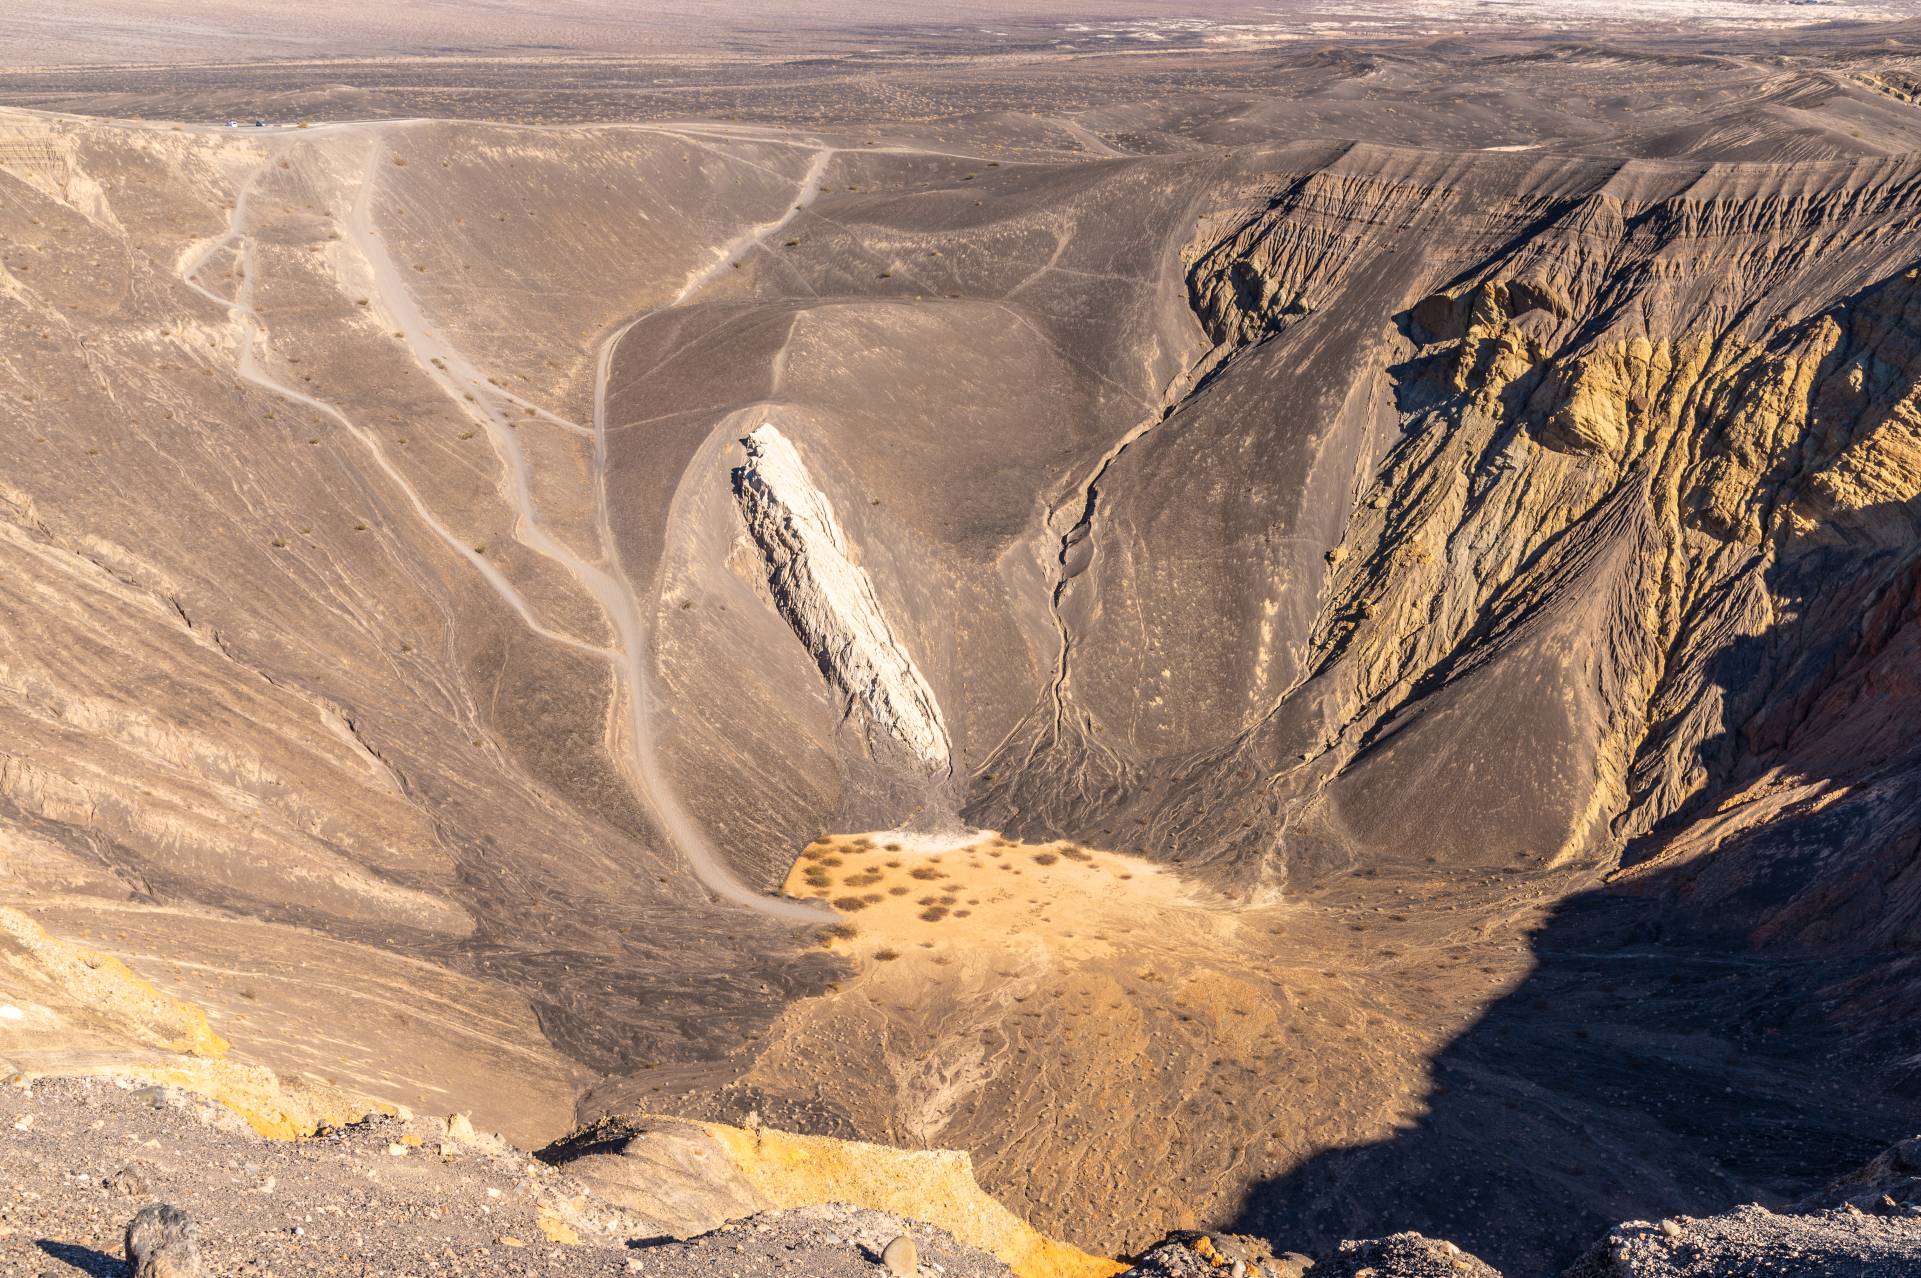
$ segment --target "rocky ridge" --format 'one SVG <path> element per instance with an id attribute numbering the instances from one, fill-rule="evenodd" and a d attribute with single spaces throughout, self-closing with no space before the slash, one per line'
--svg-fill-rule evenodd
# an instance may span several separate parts
<path id="1" fill-rule="evenodd" d="M 932 1278 L 1036 1278 L 1114 1273 L 1120 1265 L 1031 1249 L 1000 1257 L 918 1217 L 914 1205 L 942 1210 L 928 1179 L 880 1161 L 867 1175 L 899 1178 L 890 1210 L 823 1199 L 776 1204 L 726 1184 L 742 1167 L 697 1151 L 699 1125 L 640 1119 L 593 1127 L 534 1158 L 456 1116 L 447 1121 L 380 1114 L 287 1140 L 265 1140 L 228 1109 L 190 1091 L 120 1079 L 15 1079 L 0 1091 L 0 1119 L 9 1131 L 0 1166 L 14 1192 L 0 1207 L 0 1273 L 35 1272 L 50 1261 L 98 1278 L 122 1273 L 117 1234 L 138 1208 L 163 1202 L 186 1213 L 208 1273 L 324 1274 L 352 1264 L 374 1271 L 547 1274 L 849 1278 L 885 1273 Z M 1908 1140 L 1821 1196 L 1822 1203 L 1778 1212 L 1750 1205 L 1717 1216 L 1623 1223 L 1566 1272 L 1565 1278 L 1896 1278 L 1921 1264 L 1921 1167 Z M 1234 1234 L 1180 1231 L 1145 1249 L 1121 1278 L 1503 1278 L 1500 1272 L 1452 1243 L 1411 1233 L 1343 1242 L 1318 1259 Z M 750 1140 L 795 1138 L 769 1133 L 740 1133 Z M 852 1183 L 813 1180 L 815 1191 Z M 1850 1200 L 1872 1194 L 1868 1210 Z"/>
<path id="2" fill-rule="evenodd" d="M 748 458 L 735 474 L 735 486 L 747 530 L 766 559 L 774 602 L 830 681 L 865 718 L 869 734 L 882 734 L 910 753 L 927 772 L 943 777 L 953 769 L 948 736 L 933 692 L 889 624 L 868 577 L 854 557 L 840 520 L 791 442 L 775 425 L 760 424 L 742 441 Z"/>

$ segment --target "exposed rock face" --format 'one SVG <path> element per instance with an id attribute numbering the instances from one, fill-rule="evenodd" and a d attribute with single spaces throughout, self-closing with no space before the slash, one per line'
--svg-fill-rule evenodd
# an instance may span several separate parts
<path id="1" fill-rule="evenodd" d="M 1825 1187 L 1799 1204 L 1801 1210 L 1854 1207 L 1865 1210 L 1885 1208 L 1889 1203 L 1921 1205 L 1921 1135 L 1898 1142 L 1855 1171 Z"/>
<path id="2" fill-rule="evenodd" d="M 1277 175 L 1252 214 L 1195 254 L 1193 297 L 1221 352 L 1210 379 L 1116 462 L 1105 483 L 1109 537 L 1175 552 L 1196 504 L 1260 551 L 1175 580 L 1117 563 L 1101 592 L 1135 601 L 1076 632 L 1076 696 L 1095 737 L 1057 747 L 1070 774 L 1091 754 L 1141 796 L 1131 822 L 1104 800 L 1076 810 L 1052 766 L 1017 773 L 976 805 L 983 817 L 1054 811 L 1060 831 L 1099 842 L 1124 828 L 1234 882 L 1276 886 L 1408 851 L 1536 864 L 1642 862 L 1688 842 L 1671 818 L 1732 798 L 1765 773 L 1775 794 L 1793 774 L 1799 803 L 1848 788 L 1839 759 L 1787 759 L 1782 738 L 1738 744 L 1727 723 L 1754 713 L 1755 689 L 1845 676 L 1804 670 L 1805 654 L 1853 644 L 1860 604 L 1805 608 L 1810 573 L 1864 601 L 1901 594 L 1914 488 L 1907 360 L 1916 177 L 1905 160 L 1820 169 L 1713 165 L 1682 176 L 1663 167 L 1433 156 L 1356 146 Z M 1219 617 L 1146 717 L 1120 703 L 1142 671 L 1128 653 L 1162 641 L 1199 609 Z M 1727 655 L 1764 639 L 1767 667 L 1730 686 Z M 1893 602 L 1863 633 L 1879 648 L 1898 627 Z M 1496 807 L 1505 812 L 1496 848 L 1478 835 Z M 1267 319 L 1278 296 L 1299 316 L 1283 326 Z M 1305 420 L 1277 405 L 1320 404 Z"/>
<path id="3" fill-rule="evenodd" d="M 1919 755 L 1892 723 L 1912 717 L 1918 470 L 1911 459 L 1921 175 L 1911 158 L 1814 165 L 1624 162 L 1303 144 L 1276 148 L 1238 206 L 1209 215 L 1185 257 L 1196 315 L 1213 346 L 1168 415 L 1111 460 L 1067 621 L 1072 676 L 1047 695 L 978 776 L 969 818 L 994 828 L 1166 855 L 1246 901 L 1311 909 L 1372 896 L 1376 929 L 1404 914 L 1370 884 L 1401 883 L 1430 918 L 1470 877 L 1567 898 L 1531 942 L 1543 965 L 1522 992 L 1440 1056 L 1431 1111 L 1414 1132 L 1312 1161 L 1254 1191 L 1235 1227 L 1320 1246 L 1385 1227 L 1418 1226 L 1523 1272 L 1567 1259 L 1531 1245 L 1576 1215 L 1599 1228 L 1622 1198 L 1650 1192 L 1704 1205 L 1764 1191 L 1717 1191 L 1684 1115 L 1654 1097 L 1693 1091 L 1626 1081 L 1610 1105 L 1572 1082 L 1597 1069 L 1584 1035 L 1630 1043 L 1710 1023 L 1743 1034 L 1714 1004 L 1763 1007 L 1777 1037 L 1812 1000 L 1834 999 L 1822 1042 L 1877 1043 L 1871 1096 L 1905 1085 L 1909 1037 L 1885 1008 L 1912 1006 L 1902 958 L 1916 942 Z M 1622 1110 L 1663 1114 L 1645 1131 L 1692 1189 L 1659 1189 L 1618 1165 L 1538 1182 L 1514 1145 L 1474 1191 L 1430 1189 L 1512 1114 L 1619 1130 Z M 1662 951 L 1629 960 L 1622 945 L 1659 938 L 1669 954 L 1745 952 L 1757 984 L 1669 1004 L 1694 979 L 1677 971 L 1637 1004 L 1594 992 L 1647 988 Z M 1517 1202 L 1507 1231 L 1442 1204 L 1477 1191 Z M 1578 1005 L 1599 1010 L 1609 1030 L 1558 1021 Z"/>
<path id="4" fill-rule="evenodd" d="M 830 502 L 791 443 L 776 426 L 762 424 L 743 440 L 748 460 L 735 472 L 735 485 L 747 531 L 766 559 L 774 602 L 828 679 L 865 719 L 870 737 L 881 736 L 908 752 L 928 773 L 945 775 L 952 767 L 948 737 L 934 694 L 894 632 Z"/>
<path id="5" fill-rule="evenodd" d="M 602 1119 L 542 1152 L 595 1191 L 663 1233 L 687 1237 L 754 1213 L 838 1201 L 929 1221 L 965 1243 L 1000 1258 L 1020 1278 L 1106 1278 L 1121 1266 L 1042 1235 L 979 1187 L 968 1155 L 952 1150 L 914 1150 L 795 1134 L 762 1127 L 744 1128 L 660 1118 Z"/>

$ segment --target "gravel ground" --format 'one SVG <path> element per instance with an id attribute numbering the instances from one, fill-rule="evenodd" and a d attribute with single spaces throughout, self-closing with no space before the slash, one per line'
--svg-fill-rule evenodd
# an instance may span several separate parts
<path id="1" fill-rule="evenodd" d="M 922 1278 L 1012 1278 L 1002 1263 L 929 1225 L 839 1203 L 761 1214 L 686 1240 L 641 1237 L 636 1221 L 552 1167 L 490 1135 L 433 1118 L 377 1117 L 298 1142 L 263 1141 L 227 1110 L 188 1092 L 113 1079 L 50 1079 L 0 1088 L 0 1278 L 121 1278 L 125 1223 L 146 1203 L 169 1202 L 194 1218 L 207 1273 L 225 1278 L 416 1278 L 477 1273 L 508 1278 L 641 1274 L 664 1278 L 872 1278 L 883 1273 L 881 1249 L 904 1233 L 917 1243 Z M 1834 1188 L 1843 1206 L 1790 1214 L 1748 1205 L 1717 1216 L 1620 1224 L 1568 1272 L 1566 1278 L 1916 1278 L 1921 1262 L 1921 1145 L 1907 1141 Z M 1256 1239 L 1180 1232 L 1150 1250 L 1129 1273 L 1140 1278 L 1216 1278 L 1237 1268 L 1249 1278 L 1500 1278 L 1493 1268 L 1446 1242 L 1410 1233 L 1344 1244 L 1311 1268 L 1307 1257 L 1275 1254 Z"/>
<path id="2" fill-rule="evenodd" d="M 1751 1204 L 1710 1218 L 1678 1218 L 1657 1223 L 1632 1221 L 1617 1227 L 1569 1272 L 1566 1278 L 1914 1278 L 1921 1273 L 1921 1221 L 1898 1205 L 1882 1216 L 1851 1208 L 1807 1214 L 1779 1214 Z"/>
<path id="3" fill-rule="evenodd" d="M 1448 1241 L 1431 1239 L 1412 1231 L 1379 1239 L 1343 1242 L 1335 1256 L 1325 1259 L 1308 1271 L 1308 1278 L 1501 1278 L 1500 1272 Z"/>
<path id="4" fill-rule="evenodd" d="M 1120 1278 L 1220 1278 L 1224 1270 L 1231 1274 L 1238 1264 L 1241 1278 L 1302 1278 L 1314 1261 L 1296 1252 L 1277 1255 L 1264 1240 L 1230 1234 L 1183 1230 L 1170 1234 L 1146 1250 Z"/>
<path id="5" fill-rule="evenodd" d="M 0 1088 L 0 1278 L 120 1278 L 123 1230 L 135 1211 L 152 1201 L 174 1204 L 193 1216 L 208 1274 L 234 1278 L 305 1274 L 333 1278 L 412 1278 L 475 1273 L 511 1278 L 638 1274 L 672 1278 L 761 1278 L 772 1275 L 868 1278 L 881 1273 L 880 1249 L 902 1232 L 916 1239 L 924 1274 L 945 1278 L 1008 1278 L 1004 1265 L 934 1228 L 869 1210 L 833 1204 L 756 1216 L 687 1241 L 634 1238 L 620 1212 L 592 1198 L 563 1174 L 490 1136 L 472 1136 L 436 1118 L 377 1118 L 298 1142 L 262 1141 L 225 1110 L 189 1093 L 114 1080 L 56 1079 Z"/>

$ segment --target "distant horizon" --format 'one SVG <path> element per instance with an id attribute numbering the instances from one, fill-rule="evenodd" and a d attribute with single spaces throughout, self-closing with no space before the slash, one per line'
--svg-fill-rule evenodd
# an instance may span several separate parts
<path id="1" fill-rule="evenodd" d="M 918 30 L 946 39 L 979 25 L 985 44 L 1001 37 L 1027 48 L 1039 37 L 1068 53 L 1119 47 L 1238 47 L 1304 37 L 1426 32 L 1438 36 L 1471 30 L 1633 27 L 1784 27 L 1899 20 L 1921 16 L 1921 0 L 1550 0 L 1431 0 L 1421 5 L 1372 0 L 1054 0 L 1044 5 L 1011 0 L 916 0 L 884 5 L 814 0 L 682 0 L 637 11 L 614 0 L 566 0 L 539 6 L 480 0 L 434 0 L 403 6 L 353 0 L 297 12 L 244 0 L 198 0 L 179 6 L 148 0 L 53 0 L 12 18 L 0 44 L 0 69 L 391 58 L 509 59 L 736 54 L 779 57 L 784 30 L 838 37 L 842 53 L 856 52 L 863 36 L 897 45 Z M 1220 27 L 1169 32 L 1068 30 L 1074 24 L 1193 23 Z"/>

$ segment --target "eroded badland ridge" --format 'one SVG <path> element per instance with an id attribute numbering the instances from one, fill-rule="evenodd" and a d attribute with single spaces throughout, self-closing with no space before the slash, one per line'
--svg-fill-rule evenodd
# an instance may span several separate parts
<path id="1" fill-rule="evenodd" d="M 100 1241 L 129 1140 L 180 1175 L 198 1159 L 275 1160 L 305 1206 L 280 1222 L 236 1179 L 197 1206 L 223 1258 L 279 1228 L 321 1236 L 369 1164 L 401 1183 L 363 1200 L 368 1221 L 439 1219 L 510 1197 L 516 1223 L 420 1237 L 548 1271 L 626 1270 L 633 1238 L 705 1236 L 641 1263 L 693 1274 L 719 1254 L 863 1273 L 901 1230 L 952 1273 L 1100 1274 L 1183 1228 L 1140 1272 L 1313 1271 L 1710 1274 L 1801 1258 L 1807 1272 L 1900 1273 L 1918 1263 L 1911 1148 L 1825 1189 L 1913 1131 L 1921 861 L 1921 29 L 1905 23 L 1572 28 L 1550 30 L 1152 24 L 883 33 L 818 57 L 491 59 L 32 69 L 0 83 L 0 1064 L 31 1081 L 5 1104 L 75 1164 L 6 1220 L 0 1264 Z M 275 1270 L 399 1262 L 275 1243 Z"/>

